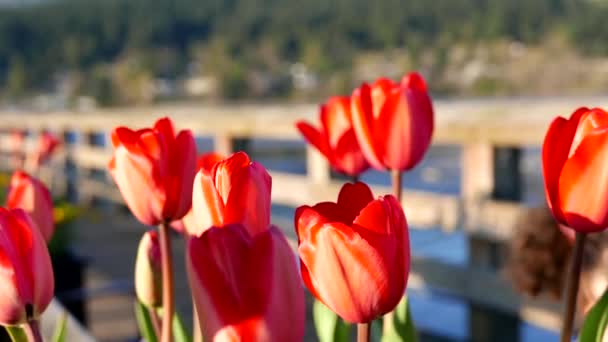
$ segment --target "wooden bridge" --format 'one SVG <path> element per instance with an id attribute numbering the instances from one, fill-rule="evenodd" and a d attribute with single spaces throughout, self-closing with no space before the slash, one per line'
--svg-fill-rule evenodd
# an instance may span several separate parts
<path id="1" fill-rule="evenodd" d="M 557 332 L 560 325 L 560 306 L 543 300 L 525 298 L 515 293 L 501 274 L 501 252 L 513 233 L 516 219 L 526 208 L 521 202 L 522 187 L 521 158 L 523 147 L 540 147 L 550 120 L 557 115 L 567 116 L 578 106 L 605 106 L 608 99 L 594 98 L 436 101 L 436 128 L 433 145 L 458 145 L 461 149 L 460 194 L 450 195 L 406 189 L 403 194 L 403 206 L 412 229 L 439 229 L 449 232 L 464 230 L 468 235 L 470 250 L 470 264 L 466 267 L 454 265 L 430 258 L 413 257 L 409 287 L 416 288 L 430 287 L 466 299 L 473 307 L 486 308 L 518 316 L 522 320 Z M 196 135 L 211 138 L 216 151 L 226 154 L 246 146 L 249 139 L 262 139 L 283 141 L 302 141 L 294 126 L 295 120 L 302 118 L 317 121 L 317 107 L 310 105 L 241 105 L 237 106 L 168 105 L 163 106 L 78 112 L 26 113 L 8 112 L 0 113 L 0 153 L 4 154 L 3 166 L 11 160 L 10 133 L 14 130 L 30 131 L 27 147 L 32 149 L 37 134 L 47 128 L 66 140 L 61 153 L 41 174 L 52 182 L 53 190 L 81 203 L 100 201 L 121 204 L 123 200 L 105 171 L 111 152 L 106 135 L 114 126 L 123 125 L 134 128 L 151 126 L 157 117 L 169 115 L 179 128 L 191 128 Z M 306 148 L 306 175 L 270 170 L 273 180 L 272 203 L 292 207 L 336 198 L 341 182 L 334 179 L 327 163 L 314 149 Z M 390 188 L 378 186 L 373 188 L 375 195 L 390 193 Z M 483 317 L 472 313 L 471 324 L 483 324 Z M 290 222 L 282 225 L 288 237 L 294 238 Z"/>

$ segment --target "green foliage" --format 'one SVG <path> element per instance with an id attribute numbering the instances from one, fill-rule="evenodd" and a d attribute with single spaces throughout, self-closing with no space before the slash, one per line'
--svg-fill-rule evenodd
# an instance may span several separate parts
<path id="1" fill-rule="evenodd" d="M 334 312 L 318 300 L 315 300 L 313 306 L 313 315 L 316 331 L 320 342 L 345 342 L 350 341 L 351 326 L 345 322 Z"/>
<path id="2" fill-rule="evenodd" d="M 191 342 L 192 340 L 185 327 L 181 318 L 180 317 L 178 312 L 175 312 L 173 318 L 172 326 L 174 339 L 175 342 Z"/>
<path id="3" fill-rule="evenodd" d="M 5 326 L 5 328 L 13 342 L 28 342 L 28 341 L 27 334 L 26 336 L 24 329 L 19 326 Z"/>
<path id="4" fill-rule="evenodd" d="M 388 327 L 388 329 L 384 329 L 381 341 L 384 342 L 414 342 L 418 341 L 418 336 L 410 312 L 408 302 L 408 297 L 404 296 L 393 312 L 391 324 Z"/>
<path id="5" fill-rule="evenodd" d="M 67 326 L 68 314 L 64 313 L 61 318 L 61 319 L 56 327 L 56 329 L 53 335 L 52 341 L 55 342 L 65 342 L 67 337 Z"/>
<path id="6" fill-rule="evenodd" d="M 580 332 L 579 341 L 582 342 L 602 342 L 608 323 L 608 290 L 607 290 L 600 299 L 589 312 L 586 317 Z"/>
<path id="7" fill-rule="evenodd" d="M 158 341 L 152 320 L 149 312 L 145 305 L 138 301 L 136 301 L 135 306 L 135 310 L 136 318 L 139 330 L 142 337 L 146 342 L 156 342 Z"/>
<path id="8" fill-rule="evenodd" d="M 243 93 L 247 71 L 258 70 L 273 73 L 286 63 L 303 62 L 313 71 L 328 79 L 333 76 L 351 73 L 354 58 L 364 52 L 406 48 L 417 68 L 418 58 L 424 51 L 442 48 L 439 59 L 445 59 L 445 48 L 455 43 L 471 43 L 488 40 L 506 39 L 532 43 L 538 42 L 554 31 L 565 32 L 574 46 L 589 53 L 608 54 L 608 27 L 603 24 L 608 8 L 603 1 L 574 0 L 377 0 L 341 0 L 337 1 L 313 0 L 295 2 L 286 0 L 160 0 L 152 2 L 145 0 L 52 0 L 19 7 L 0 7 L 0 86 L 6 95 L 19 96 L 30 88 L 46 89 L 58 71 L 73 70 L 81 71 L 87 88 L 80 90 L 99 99 L 102 104 L 114 104 L 131 85 L 120 86 L 115 79 L 122 75 L 105 67 L 139 56 L 150 56 L 138 68 L 139 82 L 144 84 L 153 76 L 176 78 L 184 74 L 189 63 L 202 64 L 201 72 L 216 75 L 221 81 L 224 94 L 231 98 L 254 95 Z M 289 95 L 289 89 L 278 93 Z"/>

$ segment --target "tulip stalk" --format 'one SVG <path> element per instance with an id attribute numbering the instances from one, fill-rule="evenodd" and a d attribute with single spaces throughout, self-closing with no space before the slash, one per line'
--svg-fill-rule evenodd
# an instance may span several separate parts
<path id="1" fill-rule="evenodd" d="M 370 340 L 370 330 L 371 324 L 369 323 L 361 323 L 357 324 L 357 342 L 369 342 Z"/>
<path id="2" fill-rule="evenodd" d="M 566 305 L 565 309 L 561 335 L 561 342 L 567 342 L 571 341 L 572 332 L 577 296 L 579 285 L 583 254 L 585 240 L 587 234 L 577 231 L 576 234 L 574 250 L 569 269 L 566 292 Z"/>
<path id="3" fill-rule="evenodd" d="M 159 225 L 159 239 L 161 251 L 161 261 L 163 292 L 162 300 L 163 306 L 163 311 L 161 333 L 161 342 L 172 342 L 172 324 L 174 309 L 174 298 L 173 296 L 174 290 L 172 252 L 169 231 L 169 223 L 165 221 Z"/>
<path id="4" fill-rule="evenodd" d="M 401 205 L 402 187 L 402 172 L 398 169 L 392 169 L 391 172 L 392 186 L 393 194 Z M 383 331 L 385 332 L 390 331 L 393 319 L 394 312 L 392 311 L 384 315 L 383 322 Z"/>
<path id="5" fill-rule="evenodd" d="M 34 320 L 31 320 L 26 323 L 22 325 L 23 330 L 29 342 L 43 342 L 40 332 L 38 321 Z"/>

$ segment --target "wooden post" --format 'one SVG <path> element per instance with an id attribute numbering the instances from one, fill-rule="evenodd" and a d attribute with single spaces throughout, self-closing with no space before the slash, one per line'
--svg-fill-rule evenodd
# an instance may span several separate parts
<path id="1" fill-rule="evenodd" d="M 481 203 L 486 200 L 505 200 L 518 201 L 521 197 L 521 174 L 519 168 L 521 154 L 520 149 L 507 147 L 496 147 L 489 144 L 475 143 L 470 145 L 464 146 L 462 156 L 462 196 L 465 201 L 466 224 L 471 225 L 479 224 L 478 216 L 481 215 Z M 501 313 L 470 302 L 470 317 L 469 321 L 470 335 L 472 341 L 512 341 L 518 339 L 519 320 L 515 315 Z M 497 242 L 484 237 L 476 236 L 469 236 L 469 267 L 480 268 L 498 273 L 502 266 L 504 257 L 504 247 Z"/>
<path id="2" fill-rule="evenodd" d="M 215 152 L 225 156 L 229 156 L 234 150 L 233 142 L 234 142 L 232 137 L 227 135 L 216 135 L 214 138 L 214 148 Z"/>
<path id="3" fill-rule="evenodd" d="M 307 161 L 307 174 L 310 182 L 316 185 L 324 185 L 329 183 L 331 176 L 329 164 L 324 156 L 311 146 L 307 145 L 306 155 Z"/>

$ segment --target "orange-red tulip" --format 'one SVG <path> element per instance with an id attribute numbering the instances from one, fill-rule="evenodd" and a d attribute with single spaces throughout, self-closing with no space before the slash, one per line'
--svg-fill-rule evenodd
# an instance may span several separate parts
<path id="1" fill-rule="evenodd" d="M 188 273 L 204 341 L 302 341 L 304 332 L 305 316 L 304 292 L 297 272 L 297 266 L 294 255 L 285 238 L 278 228 L 272 226 L 251 236 L 246 228 L 239 224 L 210 228 L 199 237 L 190 240 L 188 246 Z"/>
<path id="2" fill-rule="evenodd" d="M 543 170 L 546 198 L 556 220 L 561 224 L 580 232 L 596 232 L 608 228 L 608 151 L 608 113 L 599 108 L 592 109 L 580 108 L 573 113 L 569 119 L 558 117 L 552 122 L 546 134 L 542 150 Z"/>
<path id="3" fill-rule="evenodd" d="M 112 142 L 115 149 L 113 157 L 109 164 L 109 170 L 129 208 L 136 217 L 143 223 L 149 225 L 156 225 L 162 222 L 181 219 L 187 212 L 191 206 L 192 187 L 195 172 L 196 154 L 196 146 L 192 133 L 188 130 L 181 131 L 176 135 L 171 121 L 167 117 L 157 121 L 154 127 L 134 131 L 125 127 L 119 127 L 112 131 Z"/>
<path id="4" fill-rule="evenodd" d="M 325 104 L 320 106 L 320 116 L 321 128 L 319 129 L 304 121 L 300 121 L 295 124 L 306 140 L 322 153 L 326 157 L 330 164 L 336 171 L 355 177 L 370 167 L 362 153 L 356 138 L 351 122 L 350 97 L 333 97 Z"/>
<path id="5" fill-rule="evenodd" d="M 16 171 L 12 176 L 7 198 L 7 208 L 21 208 L 28 213 L 39 229 L 46 242 L 50 241 L 54 232 L 54 227 L 53 204 L 51 194 L 45 185 L 37 179 L 21 171 Z"/>
<path id="6" fill-rule="evenodd" d="M 194 216 L 194 229 L 189 231 L 190 235 L 200 236 L 204 231 L 213 226 L 220 226 L 233 223 L 240 223 L 248 229 L 252 235 L 266 230 L 270 223 L 270 210 L 271 178 L 262 165 L 256 162 L 252 162 L 244 152 L 237 152 L 228 158 L 214 165 L 213 170 L 200 169 L 195 178 L 192 199 L 192 208 Z"/>
<path id="7" fill-rule="evenodd" d="M 162 284 L 161 261 L 161 252 L 157 232 L 153 230 L 146 232 L 140 241 L 136 260 L 135 271 L 135 286 L 136 294 L 140 302 L 149 307 L 159 307 L 162 303 Z"/>
<path id="8" fill-rule="evenodd" d="M 353 93 L 351 100 L 352 120 L 357 139 L 364 155 L 373 167 L 380 170 L 387 169 L 403 171 L 411 169 L 421 161 L 430 144 L 434 127 L 433 108 L 424 79 L 418 73 L 410 73 L 403 78 L 401 85 L 387 79 L 380 79 L 370 86 L 365 83 Z"/>
<path id="9" fill-rule="evenodd" d="M 10 209 L 0 208 L 0 325 L 14 325 L 37 319 L 42 312 L 46 309 L 52 299 L 54 290 L 54 278 L 49 254 L 44 240 L 35 224 L 22 209 Z"/>
<path id="10" fill-rule="evenodd" d="M 42 165 L 48 161 L 56 150 L 60 144 L 60 140 L 56 136 L 50 132 L 45 130 L 41 133 L 39 137 L 38 144 L 36 152 L 36 166 Z"/>
<path id="11" fill-rule="evenodd" d="M 196 171 L 203 169 L 208 172 L 212 171 L 214 165 L 219 162 L 225 158 L 224 156 L 218 153 L 214 152 L 208 152 L 210 153 L 205 153 L 199 156 L 197 160 Z M 180 220 L 174 221 L 171 226 L 178 232 L 188 232 L 189 234 L 197 232 L 194 216 L 192 209 L 190 209 L 186 215 Z"/>
<path id="12" fill-rule="evenodd" d="M 314 296 L 347 321 L 361 323 L 368 322 L 394 309 L 404 294 L 409 273 L 410 261 L 409 239 L 406 218 L 398 201 L 390 194 L 374 200 L 371 190 L 363 183 L 358 182 L 354 184 L 346 183 L 339 194 L 337 203 L 323 202 L 312 207 L 304 206 L 298 208 L 295 215 L 295 225 L 299 243 L 298 247 L 301 263 L 301 273 L 305 284 Z"/>

